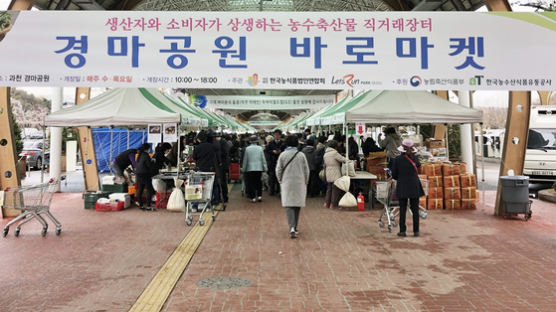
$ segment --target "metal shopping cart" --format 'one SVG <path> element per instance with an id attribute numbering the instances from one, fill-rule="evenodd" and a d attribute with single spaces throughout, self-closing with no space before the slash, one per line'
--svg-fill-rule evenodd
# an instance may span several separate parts
<path id="1" fill-rule="evenodd" d="M 215 180 L 215 172 L 196 172 L 192 171 L 187 173 L 186 172 L 185 185 L 185 199 L 187 202 L 185 213 L 186 224 L 189 226 L 193 223 L 193 209 L 200 210 L 199 221 L 200 226 L 204 225 L 203 215 L 207 210 L 211 211 L 213 222 L 216 218 L 215 211 L 211 204 L 212 197 Z"/>
<path id="2" fill-rule="evenodd" d="M 377 201 L 383 205 L 384 209 L 378 220 L 379 227 L 384 229 L 385 225 L 382 219 L 386 217 L 388 225 L 387 226 L 389 232 L 392 232 L 392 228 L 397 226 L 396 218 L 399 216 L 399 203 L 395 195 L 396 185 L 396 181 L 390 178 L 389 180 L 376 182 L 376 190 L 375 192 Z M 419 208 L 419 215 L 421 219 L 427 219 L 427 208 L 420 205 Z M 424 179 L 420 179 L 425 194 L 428 194 L 428 180 Z M 408 210 L 412 213 L 410 209 Z"/>
<path id="3" fill-rule="evenodd" d="M 14 236 L 18 237 L 21 229 L 22 225 L 34 219 L 40 222 L 43 227 L 40 235 L 45 236 L 49 225 L 41 215 L 46 215 L 56 226 L 55 234 L 60 235 L 62 224 L 49 212 L 50 204 L 52 199 L 53 193 L 57 190 L 60 182 L 66 178 L 63 176 L 59 179 L 52 179 L 48 182 L 36 185 L 17 188 L 9 188 L 5 190 L 4 199 L 4 207 L 13 209 L 22 210 L 21 214 L 5 225 L 2 236 L 6 237 L 9 231 L 9 227 L 17 222 L 19 222 L 14 232 Z"/>

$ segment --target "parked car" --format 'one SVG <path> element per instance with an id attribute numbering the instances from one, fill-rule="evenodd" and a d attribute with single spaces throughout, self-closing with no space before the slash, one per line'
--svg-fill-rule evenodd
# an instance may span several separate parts
<path id="1" fill-rule="evenodd" d="M 21 157 L 26 156 L 26 163 L 29 168 L 41 169 L 44 165 L 45 169 L 49 164 L 49 151 L 45 149 L 44 160 L 42 153 L 43 144 L 42 140 L 27 140 L 22 143 L 24 144 L 22 152 L 18 155 Z"/>

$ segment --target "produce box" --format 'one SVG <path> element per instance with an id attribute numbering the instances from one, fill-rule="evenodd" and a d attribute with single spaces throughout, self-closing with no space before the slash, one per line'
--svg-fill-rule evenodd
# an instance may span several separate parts
<path id="1" fill-rule="evenodd" d="M 123 183 L 125 184 L 112 184 L 114 185 L 107 184 L 103 184 L 101 188 L 103 190 L 101 191 L 112 193 L 128 193 L 128 187 L 127 183 Z"/>
<path id="2" fill-rule="evenodd" d="M 129 194 L 127 193 L 113 193 L 109 195 L 109 199 L 112 200 L 122 202 L 124 203 L 124 209 L 129 208 L 131 205 L 131 199 Z"/>
<path id="3" fill-rule="evenodd" d="M 383 180 L 387 179 L 386 173 L 384 169 L 387 166 L 367 166 L 367 171 L 372 174 L 376 175 L 378 180 Z"/>
<path id="4" fill-rule="evenodd" d="M 441 139 L 427 138 L 425 141 L 425 146 L 430 149 L 433 148 L 441 148 L 446 147 L 445 139 Z"/>
<path id="5" fill-rule="evenodd" d="M 444 202 L 444 207 L 445 209 L 454 210 L 461 209 L 461 200 L 457 199 L 445 199 Z"/>
<path id="6" fill-rule="evenodd" d="M 477 187 L 462 187 L 461 190 L 462 199 L 474 199 L 474 200 L 478 199 L 478 192 L 476 188 Z"/>
<path id="7" fill-rule="evenodd" d="M 460 183 L 461 187 L 476 187 L 477 185 L 477 183 L 475 175 L 473 174 L 467 173 L 469 174 L 464 174 L 460 175 Z"/>
<path id="8" fill-rule="evenodd" d="M 422 207 L 426 208 L 427 206 L 427 197 L 425 196 L 423 196 L 419 198 L 419 206 Z"/>
<path id="9" fill-rule="evenodd" d="M 442 172 L 443 176 L 461 175 L 461 169 L 460 164 L 456 163 L 443 163 L 442 166 Z"/>
<path id="10" fill-rule="evenodd" d="M 368 166 L 379 166 L 386 167 L 388 163 L 386 158 L 377 158 L 371 159 L 370 157 L 366 159 L 367 165 Z"/>
<path id="11" fill-rule="evenodd" d="M 467 172 L 467 166 L 465 162 L 458 162 L 455 164 L 459 164 L 460 168 L 460 174 L 466 174 Z"/>
<path id="12" fill-rule="evenodd" d="M 423 167 L 423 173 L 428 176 L 441 176 L 442 174 L 442 168 L 441 170 L 442 164 L 440 163 L 426 163 L 421 165 L 422 169 Z"/>
<path id="13" fill-rule="evenodd" d="M 477 207 L 477 200 L 475 199 L 462 199 L 461 202 L 461 208 L 464 209 L 476 209 Z"/>
<path id="14" fill-rule="evenodd" d="M 375 159 L 386 159 L 386 155 L 387 153 L 386 151 L 382 151 L 380 152 L 373 152 L 369 153 L 369 155 L 367 159 L 367 161 Z"/>
<path id="15" fill-rule="evenodd" d="M 430 148 L 429 151 L 432 155 L 434 157 L 446 157 L 447 155 L 447 149 L 444 147 L 440 148 Z"/>
<path id="16" fill-rule="evenodd" d="M 109 194 L 108 192 L 87 192 L 83 193 L 84 204 L 84 208 L 87 209 L 95 209 L 95 205 L 98 199 L 101 198 L 108 198 Z"/>
<path id="17" fill-rule="evenodd" d="M 443 183 L 442 176 L 429 176 L 428 175 L 427 180 L 428 178 L 429 188 L 434 187 L 443 187 Z"/>
<path id="18" fill-rule="evenodd" d="M 441 198 L 436 199 L 432 198 L 428 198 L 427 201 L 427 209 L 430 210 L 439 210 L 443 209 L 443 199 Z"/>
<path id="19" fill-rule="evenodd" d="M 458 176 L 444 176 L 443 179 L 443 185 L 445 188 L 450 187 L 460 187 L 460 177 Z"/>
<path id="20" fill-rule="evenodd" d="M 462 196 L 461 191 L 462 190 L 458 187 L 451 187 L 449 188 L 444 188 L 444 199 L 451 199 L 460 200 Z"/>
<path id="21" fill-rule="evenodd" d="M 429 185 L 428 193 L 429 194 L 427 194 L 429 198 L 438 198 L 442 199 L 443 197 L 443 188 L 441 187 L 430 187 Z"/>

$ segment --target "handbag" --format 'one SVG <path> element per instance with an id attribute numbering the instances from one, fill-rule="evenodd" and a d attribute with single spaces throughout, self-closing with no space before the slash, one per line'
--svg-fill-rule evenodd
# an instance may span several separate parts
<path id="1" fill-rule="evenodd" d="M 326 172 L 324 168 L 322 169 L 321 169 L 319 173 L 319 177 L 322 181 L 326 182 Z"/>

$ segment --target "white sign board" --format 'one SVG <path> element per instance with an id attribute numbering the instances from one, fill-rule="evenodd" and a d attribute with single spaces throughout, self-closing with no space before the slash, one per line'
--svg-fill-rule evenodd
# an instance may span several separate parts
<path id="1" fill-rule="evenodd" d="M 315 110 L 335 103 L 335 97 L 334 93 L 329 95 L 301 96 L 206 96 L 208 108 L 213 108 L 227 110 L 258 110 L 262 108 L 269 108 L 279 110 L 306 110 L 310 109 Z"/>

